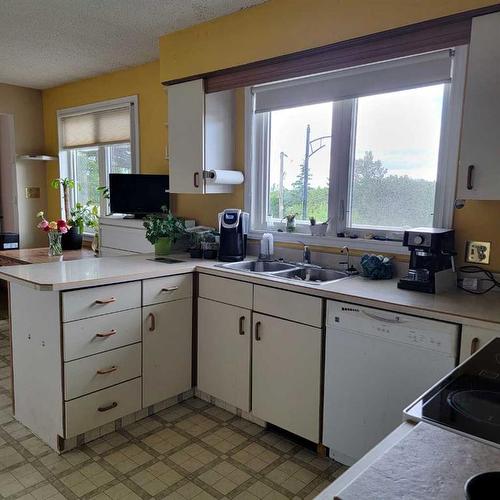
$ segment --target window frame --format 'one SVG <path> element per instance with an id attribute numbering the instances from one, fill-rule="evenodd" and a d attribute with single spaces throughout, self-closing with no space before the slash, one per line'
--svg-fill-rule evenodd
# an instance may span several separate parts
<path id="1" fill-rule="evenodd" d="M 395 236 L 402 240 L 402 229 L 378 228 L 355 229 L 347 228 L 351 170 L 353 157 L 356 98 L 333 102 L 332 125 L 332 137 L 337 137 L 336 141 L 331 140 L 330 171 L 330 186 L 328 200 L 328 214 L 331 221 L 326 236 L 311 236 L 308 224 L 297 224 L 296 233 L 279 232 L 275 229 L 266 226 L 267 203 L 268 197 L 270 113 L 254 113 L 254 104 L 255 96 L 248 86 L 245 93 L 245 145 L 246 173 L 245 194 L 245 209 L 251 213 L 250 237 L 259 239 L 264 232 L 272 232 L 277 241 L 300 242 L 322 246 L 344 246 L 347 242 L 350 248 L 372 251 L 383 251 L 406 254 L 407 250 L 400 241 L 387 241 L 363 239 L 363 234 L 368 232 L 377 236 Z M 458 162 L 462 109 L 468 49 L 466 44 L 453 49 L 453 77 L 450 83 L 444 84 L 443 105 L 433 221 L 434 227 L 452 227 Z M 352 234 L 356 234 L 358 238 L 340 237 L 335 236 L 347 230 Z"/>
<path id="2" fill-rule="evenodd" d="M 137 95 L 124 97 L 75 107 L 62 109 L 57 111 L 59 155 L 59 177 L 67 177 L 76 181 L 75 165 L 76 155 L 76 150 L 81 149 L 86 149 L 86 147 L 67 149 L 62 149 L 62 132 L 61 119 L 68 116 L 90 113 L 118 108 L 130 105 L 130 137 L 131 159 L 131 173 L 138 173 L 139 159 L 140 159 L 138 97 Z M 108 168 L 109 159 L 107 158 L 106 145 L 99 145 L 97 146 L 88 146 L 88 148 L 96 147 L 98 151 L 98 155 L 99 176 L 101 185 L 109 187 Z M 104 199 L 100 199 L 100 210 L 101 214 L 108 214 L 108 201 Z M 70 191 L 70 202 L 73 207 L 76 200 L 75 192 L 77 188 L 75 181 L 75 189 Z M 62 202 L 62 190 L 60 191 L 61 201 L 61 215 L 64 211 L 64 205 Z M 68 218 L 68 213 L 63 216 Z M 127 144 L 125 142 L 117 144 Z M 83 233 L 86 235 L 90 233 Z"/>

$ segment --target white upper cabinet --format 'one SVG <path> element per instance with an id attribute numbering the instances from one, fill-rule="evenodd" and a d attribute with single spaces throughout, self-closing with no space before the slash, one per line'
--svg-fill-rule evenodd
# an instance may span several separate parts
<path id="1" fill-rule="evenodd" d="M 230 185 L 219 185 L 208 183 L 203 174 L 211 169 L 230 170 L 234 168 L 234 152 L 235 146 L 234 131 L 235 94 L 232 90 L 208 94 L 205 94 L 203 80 L 199 79 L 192 81 L 171 85 L 167 87 L 168 107 L 168 144 L 170 187 L 171 193 L 226 193 L 232 190 Z"/>
<path id="2" fill-rule="evenodd" d="M 500 199 L 500 12 L 474 18 L 472 22 L 472 28 L 465 93 L 458 181 L 457 198 L 491 200 Z"/>

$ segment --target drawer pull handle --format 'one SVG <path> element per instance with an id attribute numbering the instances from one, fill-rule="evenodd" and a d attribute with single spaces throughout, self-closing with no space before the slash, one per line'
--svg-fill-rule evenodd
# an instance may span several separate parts
<path id="1" fill-rule="evenodd" d="M 99 406 L 97 410 L 100 412 L 105 412 L 113 409 L 117 407 L 118 405 L 118 403 L 116 401 L 106 406 L 100 407 Z"/>
<path id="2" fill-rule="evenodd" d="M 259 320 L 255 325 L 255 339 L 256 341 L 260 341 L 261 340 L 260 331 L 261 323 Z"/>
<path id="3" fill-rule="evenodd" d="M 99 299 L 95 301 L 95 303 L 100 305 L 104 305 L 112 303 L 116 301 L 116 299 L 115 297 L 111 297 L 107 299 Z"/>
<path id="4" fill-rule="evenodd" d="M 149 321 L 149 325 L 148 329 L 151 333 L 152 332 L 155 330 L 156 326 L 156 319 L 154 314 L 153 313 L 149 313 L 147 317 L 147 318 Z"/>
<path id="5" fill-rule="evenodd" d="M 105 369 L 100 369 L 95 372 L 99 375 L 103 375 L 112 373 L 118 370 L 118 367 L 116 366 L 112 366 L 112 367 Z"/>
<path id="6" fill-rule="evenodd" d="M 239 335 L 245 335 L 244 326 L 245 316 L 241 316 L 239 319 Z"/>
<path id="7" fill-rule="evenodd" d="M 474 165 L 470 165 L 468 166 L 467 177 L 467 190 L 472 190 L 474 186 L 473 185 L 473 177 Z"/>
<path id="8" fill-rule="evenodd" d="M 98 333 L 97 332 L 96 337 L 101 338 L 107 338 L 116 334 L 117 332 L 117 330 L 113 329 L 109 330 L 111 331 Z"/>
<path id="9" fill-rule="evenodd" d="M 162 293 L 167 293 L 172 292 L 178 290 L 179 287 L 177 286 L 171 286 L 173 287 L 163 288 L 161 290 Z"/>
<path id="10" fill-rule="evenodd" d="M 193 184 L 195 188 L 199 188 L 199 172 L 195 172 L 193 175 Z"/>
<path id="11" fill-rule="evenodd" d="M 472 355 L 478 350 L 479 346 L 479 338 L 476 337 L 472 339 L 471 343 L 470 354 Z"/>

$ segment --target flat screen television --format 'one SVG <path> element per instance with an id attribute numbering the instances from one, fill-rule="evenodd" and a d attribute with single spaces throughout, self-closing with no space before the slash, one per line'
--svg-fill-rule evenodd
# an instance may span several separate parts
<path id="1" fill-rule="evenodd" d="M 152 213 L 157 213 L 161 212 L 161 207 L 165 206 L 169 207 L 169 175 L 143 174 L 109 174 L 109 183 L 110 209 L 111 213 L 128 214 L 139 217 Z"/>

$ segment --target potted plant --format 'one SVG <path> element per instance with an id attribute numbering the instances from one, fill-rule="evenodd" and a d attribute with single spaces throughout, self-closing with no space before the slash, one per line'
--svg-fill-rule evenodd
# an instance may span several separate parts
<path id="1" fill-rule="evenodd" d="M 156 214 L 152 214 L 146 217 L 143 224 L 146 230 L 146 239 L 155 246 L 155 255 L 167 255 L 171 252 L 172 246 L 186 232 L 184 220 L 175 216 L 166 206 L 162 206 L 162 213 Z"/>
<path id="2" fill-rule="evenodd" d="M 78 250 L 82 248 L 83 238 L 83 234 L 86 228 L 96 229 L 98 225 L 98 220 L 99 210 L 97 205 L 90 201 L 85 204 L 78 203 L 70 211 L 70 220 L 71 228 L 62 238 L 63 250 Z"/>
<path id="3" fill-rule="evenodd" d="M 70 198 L 69 193 L 71 188 L 72 190 L 75 186 L 75 182 L 69 178 L 56 178 L 51 181 L 51 186 L 55 189 L 62 189 L 63 195 L 63 199 L 65 214 L 66 218 L 68 218 L 70 214 Z"/>

